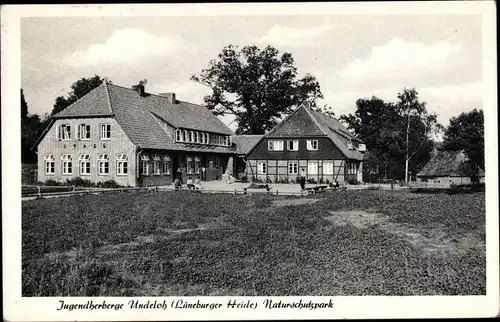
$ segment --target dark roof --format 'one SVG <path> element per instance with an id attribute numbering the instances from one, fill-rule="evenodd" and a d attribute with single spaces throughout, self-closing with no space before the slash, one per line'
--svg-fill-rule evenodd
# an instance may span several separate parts
<path id="1" fill-rule="evenodd" d="M 55 118 L 79 117 L 102 116 L 109 116 L 113 115 L 113 114 L 109 100 L 109 96 L 104 81 L 103 84 L 99 86 L 95 89 L 91 91 L 69 106 L 53 116 Z"/>
<path id="2" fill-rule="evenodd" d="M 263 135 L 235 135 L 233 136 L 232 137 L 232 142 L 235 143 L 236 147 L 236 152 L 240 155 L 247 155 L 254 146 L 262 139 Z"/>
<path id="3" fill-rule="evenodd" d="M 461 171 L 460 166 L 463 162 L 468 160 L 466 154 L 462 151 L 449 151 L 446 150 L 442 151 L 437 151 L 435 155 L 431 159 L 417 175 L 417 176 L 422 177 L 445 177 L 443 176 L 457 177 L 468 176 Z M 484 171 L 480 169 L 479 174 L 482 178 L 484 175 Z"/>
<path id="4" fill-rule="evenodd" d="M 164 129 L 156 117 L 175 127 L 228 135 L 232 134 L 231 130 L 218 118 L 203 106 L 180 101 L 175 104 L 170 103 L 168 98 L 147 93 L 141 97 L 135 90 L 103 82 L 104 83 L 53 117 L 56 118 L 102 116 L 114 116 L 130 140 L 136 145 L 142 148 L 155 149 L 184 150 L 199 152 L 208 151 L 222 153 L 234 153 L 234 148 L 210 146 L 201 146 L 190 144 L 176 144 L 173 139 Z"/>
<path id="5" fill-rule="evenodd" d="M 363 142 L 357 138 L 350 132 L 336 119 L 319 112 L 314 111 L 309 107 L 303 104 L 271 130 L 266 136 L 287 135 L 291 136 L 300 135 L 316 135 L 327 136 L 341 151 L 348 159 L 363 160 L 364 154 L 356 150 L 349 149 L 348 144 L 351 141 Z M 297 123 L 292 126 L 288 125 L 294 117 L 300 117 L 300 125 Z M 299 130 L 301 127 L 306 129 Z"/>

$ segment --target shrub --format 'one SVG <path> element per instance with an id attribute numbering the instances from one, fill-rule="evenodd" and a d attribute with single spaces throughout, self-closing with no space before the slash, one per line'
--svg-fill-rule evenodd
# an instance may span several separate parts
<path id="1" fill-rule="evenodd" d="M 358 185 L 359 183 L 357 180 L 357 179 L 352 178 L 347 181 L 349 183 L 347 184 L 354 185 Z"/>
<path id="2" fill-rule="evenodd" d="M 263 183 L 263 180 L 256 176 L 254 176 L 253 181 L 255 183 Z"/>
<path id="3" fill-rule="evenodd" d="M 50 179 L 48 180 L 47 180 L 43 183 L 41 183 L 47 186 L 60 186 L 61 184 L 60 182 Z"/>
<path id="4" fill-rule="evenodd" d="M 312 178 L 308 178 L 307 181 L 307 183 L 312 184 L 316 184 L 317 183 L 316 179 Z"/>
<path id="5" fill-rule="evenodd" d="M 288 179 L 285 177 L 280 177 L 278 181 L 276 182 L 278 183 L 285 184 L 289 183 Z"/>
<path id="6" fill-rule="evenodd" d="M 86 179 L 82 179 L 81 177 L 77 177 L 75 178 L 66 180 L 66 184 L 71 186 L 86 187 L 96 187 L 96 184 Z"/>
<path id="7" fill-rule="evenodd" d="M 119 188 L 123 187 L 115 181 L 113 180 L 110 180 L 106 181 L 97 183 L 97 187 L 104 188 Z"/>
<path id="8" fill-rule="evenodd" d="M 319 181 L 320 184 L 324 184 L 325 183 L 323 178 L 320 178 Z"/>
<path id="9" fill-rule="evenodd" d="M 245 175 L 244 174 L 241 178 L 241 182 L 246 183 L 248 182 L 248 177 Z"/>

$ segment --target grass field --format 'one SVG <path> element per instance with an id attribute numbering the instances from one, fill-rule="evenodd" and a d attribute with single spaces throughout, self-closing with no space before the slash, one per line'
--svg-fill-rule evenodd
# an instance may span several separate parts
<path id="1" fill-rule="evenodd" d="M 486 294 L 485 263 L 485 206 L 484 193 L 456 195 L 379 191 L 337 191 L 306 197 L 252 196 L 220 194 L 196 194 L 188 192 L 127 192 L 104 195 L 76 196 L 23 202 L 22 225 L 22 296 L 148 296 L 171 295 L 434 295 Z"/>

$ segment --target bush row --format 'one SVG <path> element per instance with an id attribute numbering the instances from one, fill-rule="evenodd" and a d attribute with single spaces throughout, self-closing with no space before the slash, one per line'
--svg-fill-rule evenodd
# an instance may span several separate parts
<path id="1" fill-rule="evenodd" d="M 40 182 L 37 184 L 48 186 L 69 186 L 82 187 L 105 188 L 121 188 L 126 187 L 119 184 L 113 180 L 109 180 L 101 182 L 93 182 L 87 179 L 82 179 L 81 177 L 77 177 L 72 179 L 68 179 L 64 182 L 55 181 L 50 179 L 44 182 Z"/>

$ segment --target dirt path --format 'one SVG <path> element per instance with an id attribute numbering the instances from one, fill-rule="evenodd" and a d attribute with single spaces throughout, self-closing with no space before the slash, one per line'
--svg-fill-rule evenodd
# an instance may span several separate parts
<path id="1" fill-rule="evenodd" d="M 453 238 L 448 237 L 445 232 L 445 227 L 442 225 L 437 225 L 433 228 L 424 230 L 420 228 L 410 227 L 404 224 L 390 222 L 388 217 L 384 214 L 361 211 L 350 210 L 348 211 L 330 211 L 331 216 L 324 217 L 334 225 L 339 226 L 349 225 L 362 229 L 373 227 L 395 235 L 401 236 L 415 246 L 430 254 L 435 254 L 445 256 L 450 253 L 464 253 L 471 249 L 480 249 L 485 252 L 485 244 L 479 237 L 472 233 L 467 234 Z"/>

